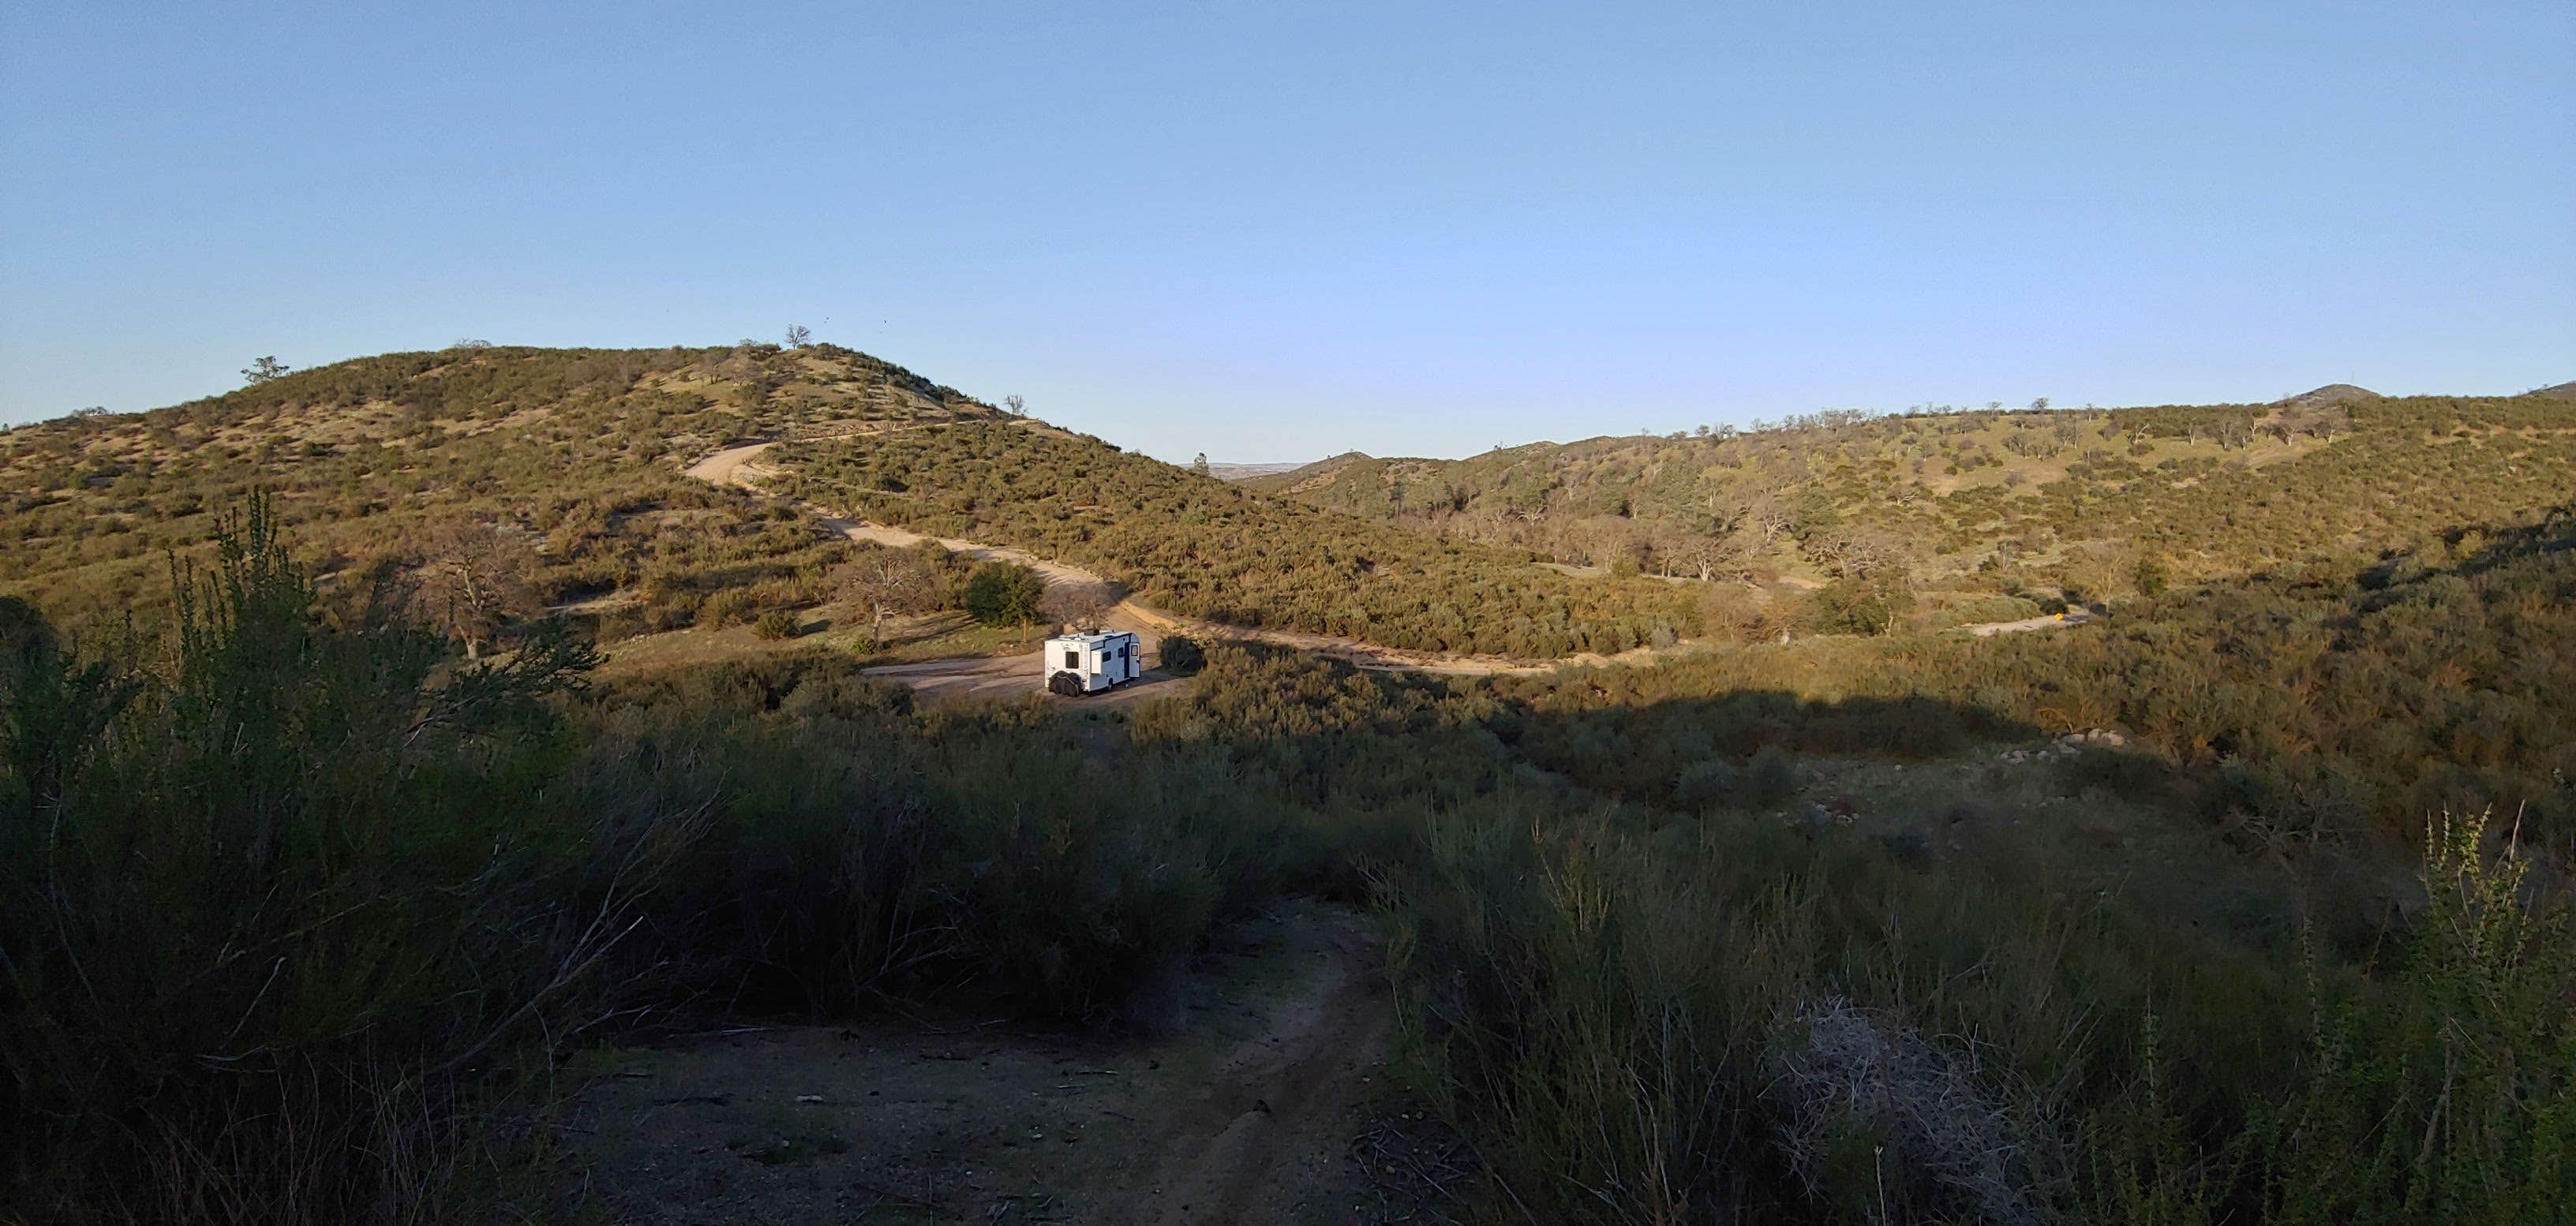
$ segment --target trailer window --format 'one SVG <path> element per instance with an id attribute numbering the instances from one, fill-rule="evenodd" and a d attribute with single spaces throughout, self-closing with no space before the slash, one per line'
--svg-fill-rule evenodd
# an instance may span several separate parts
<path id="1" fill-rule="evenodd" d="M 1076 669 L 1080 667 L 1078 649 L 1067 649 L 1064 654 L 1064 666 L 1069 669 Z"/>

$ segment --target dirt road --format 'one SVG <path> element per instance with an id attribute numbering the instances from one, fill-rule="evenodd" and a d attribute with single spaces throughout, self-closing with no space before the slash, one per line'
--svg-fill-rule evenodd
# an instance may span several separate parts
<path id="1" fill-rule="evenodd" d="M 864 675 L 896 682 L 927 698 L 978 696 L 1009 699 L 1042 692 L 1041 653 L 1025 653 L 1019 655 L 939 659 L 864 668 Z M 1057 700 L 1083 710 L 1114 707 L 1185 691 L 1189 682 L 1158 668 L 1148 670 L 1138 679 L 1104 692 Z"/>
<path id="2" fill-rule="evenodd" d="M 1392 1022 L 1377 950 L 1363 917 L 1339 907 L 1297 900 L 1223 932 L 1171 992 L 1174 1019 L 1164 1037 L 1115 1039 L 1015 1024 L 963 1023 L 778 1028 L 627 1051 L 575 1104 L 593 1187 L 616 1221 L 651 1226 L 707 1222 L 883 1221 L 1292 1224 L 1430 1220 L 1420 1205 L 1390 1199 L 1351 1156 L 1354 1140 L 1401 1116 L 1384 1068 Z"/>
<path id="3" fill-rule="evenodd" d="M 1544 673 L 1562 666 L 1644 662 L 1661 653 L 1642 647 L 1615 657 L 1589 655 L 1535 665 L 1503 658 L 1405 651 L 1347 638 L 1287 630 L 1246 628 L 1205 622 L 1154 609 L 1129 598 L 1118 603 L 1103 620 L 1106 628 L 1137 632 L 1151 655 L 1164 633 L 1179 632 L 1203 639 L 1230 638 L 1262 641 L 1370 669 L 1464 676 Z M 1051 585 L 1072 583 L 1114 587 L 1106 578 L 1086 569 L 1011 547 L 922 534 L 895 527 L 832 516 L 816 510 L 822 524 L 849 537 L 902 548 L 930 540 L 951 551 L 982 560 L 1011 562 L 1033 568 Z M 946 693 L 1016 693 L 1035 684 L 1022 679 L 1038 676 L 1038 657 L 1027 655 L 1006 659 L 961 659 L 892 666 L 868 670 L 922 690 Z M 686 475 L 706 482 L 759 491 L 758 481 L 768 472 L 757 461 L 774 443 L 758 442 L 722 449 L 687 467 Z M 1978 636 L 2084 624 L 2092 615 L 2078 611 L 2063 616 L 1957 627 Z M 1117 693 L 1162 693 L 1149 686 Z"/>
<path id="4" fill-rule="evenodd" d="M 1958 628 L 1978 637 L 1986 637 L 2001 634 L 2060 628 L 2088 623 L 2094 619 L 2093 613 L 2079 609 L 2071 609 L 2066 613 L 2042 616 L 2014 621 L 1971 625 Z"/>
<path id="5" fill-rule="evenodd" d="M 1103 620 L 1105 628 L 1138 632 L 1150 655 L 1164 633 L 1181 632 L 1200 638 L 1252 639 L 1338 659 L 1365 668 L 1462 675 L 1545 672 L 1555 665 L 1530 665 L 1498 657 L 1449 655 L 1392 649 L 1354 639 L 1303 632 L 1230 626 L 1178 616 L 1128 599 L 1120 601 Z M 1058 560 L 1039 557 L 1019 548 L 920 534 L 896 527 L 834 516 L 816 510 L 820 523 L 850 538 L 903 548 L 931 540 L 951 551 L 981 560 L 1017 563 L 1035 569 L 1050 586 L 1071 583 L 1115 587 L 1104 576 Z M 868 671 L 901 680 L 915 688 L 973 692 L 983 689 L 987 680 L 1001 676 L 995 660 L 957 660 L 885 667 Z M 687 467 L 685 474 L 700 481 L 758 491 L 760 479 L 770 471 L 757 462 L 774 443 L 761 441 L 720 450 Z M 1025 664 L 1022 676 L 1036 676 L 1037 661 L 1034 655 L 1012 658 Z"/>

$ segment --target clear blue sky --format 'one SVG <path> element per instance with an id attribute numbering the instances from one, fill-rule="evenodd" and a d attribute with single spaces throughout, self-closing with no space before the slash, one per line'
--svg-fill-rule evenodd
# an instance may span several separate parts
<path id="1" fill-rule="evenodd" d="M 1989 5 L 1331 3 L 758 5 L 0 4 L 0 421 L 158 405 L 226 389 L 258 354 L 301 365 L 454 341 L 616 346 L 773 339 L 789 324 L 1167 458 L 1304 459 L 1339 450 L 1456 455 L 1511 442 L 1920 401 L 2124 403 L 2266 398 L 2341 379 L 2388 391 L 2508 392 L 2576 377 L 2576 5 L 2540 3 Z"/>

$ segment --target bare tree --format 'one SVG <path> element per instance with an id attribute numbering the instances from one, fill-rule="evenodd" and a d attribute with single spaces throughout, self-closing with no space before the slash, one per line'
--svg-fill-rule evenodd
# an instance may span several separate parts
<path id="1" fill-rule="evenodd" d="M 891 616 L 924 611 L 937 587 L 937 578 L 923 558 L 911 550 L 869 549 L 842 569 L 838 581 L 840 596 L 867 611 L 871 618 L 871 637 L 882 639 L 882 625 Z"/>
<path id="2" fill-rule="evenodd" d="M 273 356 L 263 356 L 256 359 L 252 366 L 244 369 L 241 373 L 249 385 L 259 385 L 287 374 L 291 368 L 281 363 Z"/>
<path id="3" fill-rule="evenodd" d="M 811 341 L 811 330 L 802 325 L 792 325 L 786 330 L 784 342 L 785 347 L 792 349 L 806 347 Z"/>
<path id="4" fill-rule="evenodd" d="M 2340 406 L 2326 406 L 2313 414 L 2304 425 L 2307 432 L 2330 444 L 2338 434 L 2349 429 L 2350 421 L 2348 412 Z"/>
<path id="5" fill-rule="evenodd" d="M 1192 471 L 1201 477 L 1213 476 L 1210 462 L 1205 452 L 1200 452 L 1195 457 L 1190 466 Z"/>
<path id="6" fill-rule="evenodd" d="M 1079 582 L 1057 582 L 1050 585 L 1039 603 L 1039 612 L 1044 619 L 1071 628 L 1095 626 L 1116 603 L 1115 593 L 1105 584 Z"/>
<path id="7" fill-rule="evenodd" d="M 1775 489 L 1761 489 L 1743 499 L 1728 517 L 1729 521 L 1740 525 L 1753 534 L 1759 546 L 1767 547 L 1780 536 L 1788 532 L 1797 522 L 1796 510 L 1780 491 Z"/>
<path id="8" fill-rule="evenodd" d="M 1707 532 L 1692 534 L 1679 543 L 1674 553 L 1686 565 L 1695 569 L 1701 581 L 1741 577 L 1748 569 L 1758 549 L 1751 533 L 1741 524 L 1725 523 L 1714 526 Z"/>
<path id="9" fill-rule="evenodd" d="M 2218 418 L 2213 434 L 2221 445 L 2229 449 L 2239 449 L 2250 445 L 2255 435 L 2255 424 L 2251 415 L 2239 413 L 2228 413 Z"/>
<path id="10" fill-rule="evenodd" d="M 1914 559 L 1912 551 L 1900 537 L 1878 531 L 1860 530 L 1821 534 L 1808 543 L 1807 550 L 1828 572 L 1840 578 L 1865 579 L 1903 575 L 1910 571 Z"/>
<path id="11" fill-rule="evenodd" d="M 1004 397 L 1003 406 L 1007 414 L 1014 417 L 1020 417 L 1025 416 L 1025 402 L 1022 396 L 1016 393 Z"/>
<path id="12" fill-rule="evenodd" d="M 432 626 L 463 643 L 469 659 L 476 659 L 512 619 L 535 614 L 538 605 L 527 580 L 536 565 L 535 551 L 517 537 L 481 521 L 457 521 L 432 529 L 413 575 L 412 602 L 416 611 Z"/>
<path id="13" fill-rule="evenodd" d="M 2050 402 L 2049 397 L 2041 396 L 2033 399 L 2030 403 L 2030 409 L 2035 412 L 2040 412 L 2048 409 Z"/>

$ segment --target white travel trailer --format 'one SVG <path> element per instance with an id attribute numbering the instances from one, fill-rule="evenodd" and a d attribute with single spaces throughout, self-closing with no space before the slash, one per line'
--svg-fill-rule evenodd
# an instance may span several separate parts
<path id="1" fill-rule="evenodd" d="M 1043 683 L 1048 691 L 1067 697 L 1103 691 L 1140 678 L 1143 671 L 1141 642 L 1133 632 L 1110 631 L 1070 634 L 1046 640 L 1041 657 Z"/>

